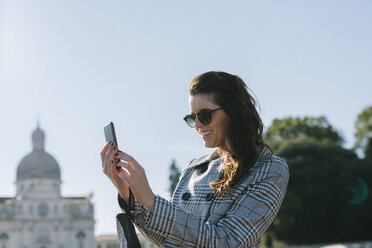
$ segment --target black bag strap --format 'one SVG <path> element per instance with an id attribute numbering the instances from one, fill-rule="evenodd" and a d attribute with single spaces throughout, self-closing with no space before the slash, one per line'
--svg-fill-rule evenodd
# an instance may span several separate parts
<path id="1" fill-rule="evenodd" d="M 130 211 L 132 207 L 132 198 L 134 198 L 134 196 L 131 189 L 129 187 L 129 194 L 128 205 L 128 209 L 124 210 L 130 215 Z"/>
<path id="2" fill-rule="evenodd" d="M 132 198 L 133 194 L 130 188 L 129 189 L 129 194 L 128 205 L 127 203 L 125 211 L 127 215 L 130 215 L 130 211 L 132 207 Z"/>
<path id="3" fill-rule="evenodd" d="M 136 233 L 134 226 L 131 220 L 130 221 L 131 213 L 130 213 L 132 206 L 132 200 L 134 196 L 130 188 L 129 189 L 129 195 L 128 204 L 126 204 L 123 201 L 124 205 L 125 213 L 119 214 L 118 213 L 117 217 L 124 232 L 125 237 L 127 242 L 127 246 L 133 248 L 141 248 L 141 246 L 137 236 Z M 121 206 L 120 201 L 120 193 L 119 196 L 119 203 Z"/>

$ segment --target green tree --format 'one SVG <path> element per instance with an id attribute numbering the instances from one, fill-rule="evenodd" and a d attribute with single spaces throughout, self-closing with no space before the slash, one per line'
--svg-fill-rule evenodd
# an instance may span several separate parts
<path id="1" fill-rule="evenodd" d="M 265 134 L 265 140 L 275 151 L 279 145 L 282 141 L 296 138 L 301 137 L 310 137 L 320 141 L 325 139 L 329 140 L 337 145 L 342 145 L 344 141 L 342 137 L 328 121 L 326 117 L 322 116 L 318 117 L 314 117 L 294 118 L 290 117 L 282 119 L 274 119 L 271 125 Z"/>
<path id="2" fill-rule="evenodd" d="M 171 197 L 176 187 L 180 177 L 181 173 L 179 169 L 176 164 L 176 162 L 173 158 L 172 161 L 170 165 L 170 172 L 169 177 L 170 185 L 169 190 Z"/>
<path id="3" fill-rule="evenodd" d="M 367 153 L 371 153 L 371 149 L 372 149 L 371 145 L 372 133 L 372 106 L 366 108 L 358 115 L 357 120 L 355 124 L 355 136 L 357 140 L 356 143 L 356 147 L 364 151 L 365 155 L 367 155 Z"/>
<path id="4" fill-rule="evenodd" d="M 372 161 L 372 139 L 369 139 L 366 146 L 365 151 L 365 155 L 367 160 Z M 371 166 L 372 168 L 372 165 Z"/>
<path id="5" fill-rule="evenodd" d="M 329 123 L 326 118 L 321 116 L 317 118 L 312 117 L 275 119 L 265 135 L 265 140 L 273 149 L 275 154 L 285 159 L 289 165 L 290 177 L 286 195 L 277 217 L 267 232 L 274 237 L 290 244 L 302 244 L 336 242 L 360 240 L 370 240 L 370 234 L 368 230 L 372 230 L 372 218 L 368 211 L 372 208 L 372 204 L 370 195 L 361 201 L 355 201 L 359 187 L 358 182 L 372 182 L 372 166 L 368 165 L 369 161 L 358 159 L 354 151 L 342 148 L 343 138 Z"/>
<path id="6" fill-rule="evenodd" d="M 285 159 L 290 166 L 290 178 L 286 195 L 278 215 L 273 224 L 268 231 L 281 240 L 290 244 L 303 244 L 337 242 L 341 242 L 361 240 L 369 240 L 372 227 L 372 218 L 369 212 L 372 207 L 371 197 L 357 204 L 350 204 L 354 194 L 348 188 L 355 188 L 359 178 L 368 183 L 372 180 L 371 174 L 361 162 L 353 151 L 345 149 L 327 140 L 319 141 L 313 138 L 300 138 L 283 141 L 277 151 L 277 155 Z"/>

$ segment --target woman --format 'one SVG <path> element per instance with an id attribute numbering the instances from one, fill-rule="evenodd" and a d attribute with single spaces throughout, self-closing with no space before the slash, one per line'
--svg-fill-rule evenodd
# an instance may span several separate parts
<path id="1" fill-rule="evenodd" d="M 285 193 L 289 177 L 287 164 L 284 160 L 273 155 L 270 148 L 262 139 L 263 124 L 256 110 L 256 102 L 248 92 L 245 83 L 237 76 L 219 71 L 212 71 L 197 76 L 190 84 L 189 95 L 191 113 L 183 119 L 201 135 L 206 147 L 215 148 L 212 154 L 193 160 L 184 169 L 171 200 L 168 201 L 153 193 L 148 183 L 144 169 L 134 158 L 124 152 L 118 151 L 114 144 L 108 143 L 101 152 L 103 170 L 119 191 L 119 203 L 123 210 L 129 197 L 128 185 L 134 194 L 135 200 L 130 212 L 134 223 L 144 236 L 157 245 L 163 247 L 258 247 L 263 233 L 269 226 L 278 212 Z M 119 165 L 123 167 L 118 173 L 115 168 L 115 159 L 121 159 Z"/>

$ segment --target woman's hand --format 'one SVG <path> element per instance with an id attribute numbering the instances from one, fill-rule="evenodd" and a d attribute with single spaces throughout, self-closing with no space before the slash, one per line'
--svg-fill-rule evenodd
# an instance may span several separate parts
<path id="1" fill-rule="evenodd" d="M 119 151 L 117 155 L 113 157 L 122 160 L 118 165 L 123 167 L 120 171 L 119 176 L 128 184 L 132 191 L 137 201 L 144 205 L 144 206 L 150 210 L 152 210 L 154 203 L 155 199 L 155 195 L 152 191 L 149 185 L 145 172 L 144 168 L 131 156 L 121 151 Z"/>
<path id="2" fill-rule="evenodd" d="M 116 166 L 114 155 L 118 153 L 117 148 L 117 146 L 112 142 L 108 142 L 104 147 L 101 152 L 100 154 L 102 163 L 102 168 L 104 173 L 112 182 L 118 191 L 124 201 L 128 204 L 129 194 L 129 189 L 128 185 L 125 180 L 124 180 L 118 175 L 122 174 L 119 172 L 125 173 L 125 172 L 121 167 L 120 171 L 117 171 Z"/>
<path id="3" fill-rule="evenodd" d="M 148 183 L 146 175 L 144 169 L 134 158 L 127 154 L 121 151 L 118 151 L 117 147 L 114 143 L 110 142 L 105 145 L 101 152 L 101 156 L 102 164 L 103 171 L 112 182 L 125 202 L 128 204 L 129 192 L 129 186 L 132 191 L 135 198 L 148 209 L 152 210 L 154 204 L 155 196 L 150 187 Z M 121 166 L 120 171 L 116 170 L 116 165 L 120 166 Z M 117 165 L 115 159 L 122 160 Z"/>

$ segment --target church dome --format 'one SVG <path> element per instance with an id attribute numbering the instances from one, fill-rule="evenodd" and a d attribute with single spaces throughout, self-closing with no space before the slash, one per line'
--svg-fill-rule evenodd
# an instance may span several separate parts
<path id="1" fill-rule="evenodd" d="M 25 156 L 18 165 L 16 179 L 17 181 L 27 179 L 52 179 L 56 180 L 61 181 L 61 177 L 60 168 L 55 158 L 44 150 L 44 145 L 45 135 L 38 125 L 36 130 L 32 134 L 33 147 L 33 151 Z"/>

